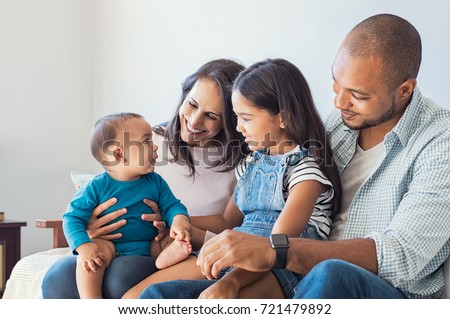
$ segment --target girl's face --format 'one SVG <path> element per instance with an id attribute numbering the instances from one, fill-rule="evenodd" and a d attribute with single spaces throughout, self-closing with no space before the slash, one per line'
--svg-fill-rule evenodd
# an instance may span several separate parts
<path id="1" fill-rule="evenodd" d="M 198 146 L 202 147 L 206 142 L 210 141 L 223 129 L 222 106 L 220 90 L 216 82 L 207 78 L 199 78 L 196 82 L 186 97 L 181 106 L 179 112 L 181 127 L 181 137 L 184 142 L 191 146 Z"/>
<path id="2" fill-rule="evenodd" d="M 250 150 L 254 151 L 269 148 L 270 150 L 270 154 L 283 154 L 293 149 L 294 145 L 293 141 L 290 141 L 284 129 L 284 124 L 280 114 L 274 115 L 263 109 L 257 107 L 253 104 L 238 91 L 236 89 L 232 94 L 232 98 L 233 110 L 237 117 L 237 131 L 244 135 L 245 141 L 248 145 Z"/>

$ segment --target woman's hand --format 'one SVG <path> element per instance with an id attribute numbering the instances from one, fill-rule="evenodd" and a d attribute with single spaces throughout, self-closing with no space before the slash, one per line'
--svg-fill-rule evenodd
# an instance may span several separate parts
<path id="1" fill-rule="evenodd" d="M 92 213 L 87 226 L 87 233 L 91 239 L 98 238 L 108 240 L 118 239 L 122 237 L 122 233 L 118 233 L 110 234 L 119 229 L 127 223 L 126 219 L 121 219 L 106 226 L 106 224 L 127 213 L 127 208 L 122 208 L 98 218 L 98 216 L 109 208 L 116 204 L 117 200 L 116 198 L 112 198 L 96 207 Z M 141 218 L 144 220 L 153 222 L 153 224 L 158 230 L 158 234 L 154 240 L 159 240 L 167 234 L 168 230 L 164 221 L 162 221 L 162 216 L 158 205 L 154 202 L 144 198 L 144 203 L 150 207 L 155 214 L 142 214 Z"/>
<path id="2" fill-rule="evenodd" d="M 109 225 L 105 225 L 109 222 L 116 219 L 123 215 L 127 212 L 126 208 L 119 209 L 115 211 L 98 218 L 99 215 L 112 206 L 117 202 L 117 198 L 112 198 L 96 207 L 92 213 L 91 217 L 88 222 L 87 229 L 88 234 L 91 239 L 98 238 L 107 240 L 111 240 L 121 238 L 123 234 L 119 233 L 112 234 L 110 233 L 118 229 L 126 224 L 126 220 L 124 219 L 119 220 Z"/>
<path id="3" fill-rule="evenodd" d="M 227 267 L 236 267 L 255 272 L 268 271 L 272 269 L 275 259 L 275 255 L 274 250 L 270 248 L 269 239 L 231 230 L 225 230 L 220 234 L 205 242 L 200 252 L 197 262 L 203 274 L 209 279 L 218 278 L 221 270 Z"/>
<path id="4" fill-rule="evenodd" d="M 153 201 L 147 199 L 143 199 L 144 203 L 151 208 L 154 213 L 155 214 L 142 214 L 141 217 L 144 220 L 153 222 L 153 224 L 158 230 L 158 235 L 154 238 L 155 242 L 160 240 L 166 236 L 169 230 L 166 226 L 167 226 L 163 220 L 162 219 L 162 215 L 158 205 Z"/>

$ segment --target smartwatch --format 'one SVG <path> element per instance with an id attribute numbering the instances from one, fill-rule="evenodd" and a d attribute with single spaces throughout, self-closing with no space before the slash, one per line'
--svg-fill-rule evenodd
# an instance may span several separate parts
<path id="1" fill-rule="evenodd" d="M 286 268 L 287 256 L 287 251 L 289 247 L 288 235 L 284 234 L 271 234 L 270 237 L 270 243 L 272 248 L 275 249 L 276 254 L 276 258 L 275 263 L 273 267 L 275 269 L 282 269 Z"/>

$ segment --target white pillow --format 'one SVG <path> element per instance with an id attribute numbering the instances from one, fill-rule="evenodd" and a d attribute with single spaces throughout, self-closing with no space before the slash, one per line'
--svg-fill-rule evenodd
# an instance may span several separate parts
<path id="1" fill-rule="evenodd" d="M 78 189 L 84 186 L 97 175 L 95 174 L 85 173 L 81 172 L 71 171 L 70 173 L 71 179 L 76 188 L 77 189 Z"/>

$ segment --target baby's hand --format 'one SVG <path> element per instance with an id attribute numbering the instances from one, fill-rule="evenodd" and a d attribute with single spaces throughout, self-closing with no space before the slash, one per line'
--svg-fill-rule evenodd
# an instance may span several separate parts
<path id="1" fill-rule="evenodd" d="M 170 237 L 180 240 L 188 242 L 190 242 L 191 238 L 191 233 L 192 227 L 190 222 L 187 216 L 179 214 L 174 217 L 170 231 Z"/>
<path id="2" fill-rule="evenodd" d="M 170 236 L 175 239 L 178 240 L 189 242 L 190 242 L 191 238 L 190 229 L 181 228 L 172 226 L 170 230 Z"/>
<path id="3" fill-rule="evenodd" d="M 98 248 L 97 244 L 90 242 L 82 244 L 76 250 L 82 263 L 83 270 L 87 273 L 91 271 L 95 272 L 106 264 L 107 261 L 104 255 Z"/>

